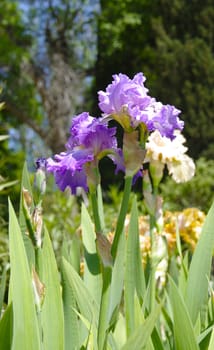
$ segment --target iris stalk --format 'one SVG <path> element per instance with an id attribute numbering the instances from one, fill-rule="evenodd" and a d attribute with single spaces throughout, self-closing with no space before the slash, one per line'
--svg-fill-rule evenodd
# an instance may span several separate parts
<path id="1" fill-rule="evenodd" d="M 125 220 L 128 208 L 130 194 L 131 190 L 133 176 L 126 176 L 125 179 L 125 183 L 123 197 L 120 210 L 116 227 L 115 234 L 112 246 L 112 250 L 111 251 L 113 259 L 115 259 L 118 245 L 119 239 L 123 231 L 124 225 Z"/>
<path id="2" fill-rule="evenodd" d="M 90 194 L 91 200 L 92 208 L 94 220 L 95 226 L 95 232 L 101 233 L 102 231 L 101 221 L 99 213 L 99 209 L 97 197 L 97 192 L 95 189 L 93 192 L 92 190 Z"/>

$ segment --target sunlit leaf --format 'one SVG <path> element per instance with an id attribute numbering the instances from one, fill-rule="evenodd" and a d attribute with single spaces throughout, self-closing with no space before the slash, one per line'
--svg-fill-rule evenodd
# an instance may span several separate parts
<path id="1" fill-rule="evenodd" d="M 69 283 L 67 281 L 66 275 L 64 275 L 64 272 L 62 268 L 62 295 L 63 299 L 64 319 L 64 323 L 65 345 L 65 350 L 74 350 L 79 348 L 80 346 L 80 329 L 79 325 L 78 316 L 75 310 L 77 306 L 73 290 Z"/>
<path id="2" fill-rule="evenodd" d="M 102 286 L 102 282 L 101 275 L 99 258 L 97 254 L 96 245 L 95 241 L 96 237 L 93 225 L 89 215 L 85 206 L 82 204 L 81 226 L 82 232 L 82 238 L 84 249 L 84 281 L 86 286 L 90 291 L 99 305 L 100 302 Z"/>
<path id="3" fill-rule="evenodd" d="M 0 135 L 0 142 L 5 140 L 9 138 L 9 136 L 7 135 Z M 0 102 L 0 110 L 2 105 Z"/>
<path id="4" fill-rule="evenodd" d="M 208 350 L 213 350 L 214 348 L 214 329 L 213 329 L 210 340 Z"/>
<path id="5" fill-rule="evenodd" d="M 135 291 L 141 297 L 143 293 L 143 284 L 142 265 L 140 257 L 139 236 L 138 219 L 137 204 L 135 199 L 132 207 L 130 220 L 129 227 L 127 243 L 126 262 L 124 293 L 125 301 L 125 307 L 127 326 L 127 334 L 129 335 L 135 328 L 135 320 L 134 322 L 135 317 L 134 312 L 134 299 Z"/>
<path id="6" fill-rule="evenodd" d="M 0 183 L 0 191 L 4 190 L 5 188 L 10 187 L 17 184 L 18 182 L 18 180 L 13 180 L 15 181 L 12 181 Z"/>
<path id="7" fill-rule="evenodd" d="M 189 313 L 182 296 L 173 280 L 169 276 L 170 292 L 170 301 L 172 305 L 174 324 L 173 326 L 174 330 L 174 338 L 175 342 L 176 350 L 199 350 L 194 332 L 193 325 L 191 321 Z"/>
<path id="8" fill-rule="evenodd" d="M 124 283 L 124 274 L 125 258 L 126 240 L 125 235 L 121 235 L 119 238 L 119 244 L 118 242 L 117 252 L 112 272 L 112 277 L 110 295 L 109 308 L 108 315 L 108 322 L 112 324 L 116 321 L 118 313 L 122 295 Z"/>
<path id="9" fill-rule="evenodd" d="M 194 324 L 203 305 L 206 304 L 208 296 L 208 279 L 210 275 L 212 258 L 214 245 L 214 203 L 209 211 L 202 229 L 202 232 L 194 253 L 191 263 L 188 276 L 186 294 L 185 298 L 189 313 L 193 323 Z"/>
<path id="10" fill-rule="evenodd" d="M 33 350 L 40 350 L 40 340 L 38 323 L 36 314 L 35 303 L 32 285 L 32 281 L 28 263 L 22 236 L 14 210 L 10 201 L 9 202 L 9 238 L 10 256 L 11 272 L 10 287 L 13 305 L 13 336 L 12 349 Z"/>
<path id="11" fill-rule="evenodd" d="M 59 275 L 53 250 L 49 236 L 45 229 L 45 233 L 43 242 L 43 246 L 39 253 L 39 271 L 38 271 L 41 282 L 45 285 L 45 292 L 44 299 L 41 310 L 41 323 L 43 331 L 43 340 L 44 348 L 48 350 L 63 349 L 64 345 L 64 325 L 63 306 L 62 301 L 61 288 L 59 279 Z"/>
<path id="12" fill-rule="evenodd" d="M 147 346 L 150 339 L 151 334 L 155 326 L 155 324 L 157 320 L 160 313 L 160 306 L 158 306 L 154 308 L 154 309 L 142 325 L 138 326 L 131 334 L 124 346 L 123 346 L 121 350 L 128 350 L 133 349 L 138 350 L 142 349 Z"/>
<path id="13" fill-rule="evenodd" d="M 62 269 L 64 281 L 67 285 L 67 288 L 71 288 L 76 303 L 79 311 L 83 317 L 87 319 L 92 326 L 92 330 L 94 339 L 98 338 L 97 337 L 97 333 L 98 321 L 99 310 L 97 302 L 90 293 L 90 292 L 86 287 L 83 281 L 72 266 L 62 257 Z"/>
<path id="14" fill-rule="evenodd" d="M 28 235 L 26 235 L 27 229 L 26 219 L 24 214 L 23 207 L 23 200 L 22 189 L 26 189 L 29 193 L 32 198 L 33 198 L 32 190 L 28 171 L 27 167 L 27 163 L 25 161 L 23 168 L 22 174 L 21 189 L 20 201 L 19 216 L 19 223 L 21 231 L 23 235 L 24 244 L 26 249 L 27 256 L 30 263 L 30 264 L 35 265 L 35 258 L 34 249 L 31 241 Z M 32 212 L 34 208 L 34 204 L 32 199 L 31 211 L 32 209 Z"/>

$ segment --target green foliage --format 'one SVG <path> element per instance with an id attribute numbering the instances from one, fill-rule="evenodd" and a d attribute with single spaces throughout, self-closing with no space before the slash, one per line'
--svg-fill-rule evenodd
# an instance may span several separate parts
<path id="1" fill-rule="evenodd" d="M 91 68 L 95 58 L 96 48 L 94 19 L 96 10 L 94 6 L 89 6 L 88 0 L 74 1 L 61 0 L 56 2 L 46 2 L 30 1 L 24 6 L 21 1 L 12 1 L 2 0 L 0 4 L 0 32 L 1 36 L 0 49 L 0 80 L 3 90 L 3 98 L 5 102 L 5 109 L 0 115 L 0 121 L 7 127 L 15 127 L 17 134 L 20 133 L 21 146 L 26 149 L 26 154 L 32 157 L 37 153 L 38 145 L 42 142 L 44 155 L 48 153 L 49 149 L 55 152 L 62 150 L 66 141 L 66 132 L 69 128 L 71 115 L 83 101 L 83 92 L 89 84 L 82 84 L 85 71 Z M 38 137 L 30 145 L 28 129 Z"/>
<path id="2" fill-rule="evenodd" d="M 120 233 L 113 264 L 106 265 L 103 258 L 108 248 L 107 239 L 96 234 L 86 206 L 82 206 L 81 217 L 82 241 L 82 257 L 79 256 L 79 264 L 84 258 L 84 270 L 80 273 L 71 255 L 68 254 L 69 246 L 66 239 L 61 256 L 61 264 L 57 267 L 54 251 L 46 228 L 43 226 L 42 245 L 38 244 L 38 228 L 35 224 L 34 214 L 41 204 L 29 201 L 32 195 L 28 174 L 25 165 L 22 183 L 28 191 L 28 197 L 22 197 L 21 206 L 26 209 L 20 211 L 20 220 L 24 229 L 23 233 L 10 201 L 9 210 L 10 275 L 8 301 L 0 320 L 0 344 L 2 348 L 15 350 L 24 349 L 86 349 L 102 350 L 107 349 L 174 349 L 206 349 L 211 350 L 213 343 L 213 324 L 214 320 L 212 290 L 209 294 L 209 285 L 212 255 L 214 246 L 213 230 L 214 220 L 214 203 L 208 213 L 199 242 L 191 260 L 183 256 L 177 239 L 179 259 L 175 255 L 176 271 L 171 267 L 168 272 L 168 282 L 159 289 L 151 279 L 156 277 L 148 265 L 150 280 L 145 279 L 145 271 L 142 267 L 139 250 L 138 212 L 136 199 L 133 199 L 128 237 Z M 34 260 L 29 257 L 29 247 L 26 243 L 26 229 L 31 225 L 36 239 L 32 241 Z M 5 275 L 0 286 L 1 300 L 5 282 Z M 151 304 L 151 290 L 155 286 L 154 300 Z M 73 249 L 78 257 L 79 246 L 74 244 Z"/>
<path id="3" fill-rule="evenodd" d="M 42 341 L 43 339 L 43 345 L 45 349 L 55 349 L 55 350 L 64 348 L 64 324 L 63 305 L 61 295 L 61 289 L 57 265 L 53 250 L 50 239 L 48 234 L 45 230 L 44 236 L 43 245 L 42 249 L 38 253 L 38 270 L 39 276 L 41 280 L 45 287 L 44 301 L 42 301 L 41 314 L 41 327 L 43 334 Z M 55 317 L 50 317 L 50 315 L 55 315 Z"/>
<path id="4" fill-rule="evenodd" d="M 55 252 L 58 260 L 59 260 L 64 239 L 69 240 L 77 233 L 80 225 L 80 205 L 74 196 L 71 196 L 69 191 L 62 193 L 56 190 L 53 191 L 53 186 L 49 182 L 46 195 L 43 202 L 44 214 L 44 218 L 45 224 L 50 234 Z"/>
<path id="5" fill-rule="evenodd" d="M 35 99 L 32 98 L 35 91 L 35 89 L 30 78 L 25 75 L 24 66 L 29 60 L 30 54 L 29 49 L 31 46 L 34 38 L 28 34 L 24 25 L 21 12 L 18 8 L 17 3 L 4 0 L 2 0 L 0 4 L 0 32 L 1 36 L 0 49 L 0 79 L 3 90 L 3 98 L 6 104 L 4 111 L 0 116 L 0 120 L 5 123 L 5 119 L 14 126 L 18 126 L 17 120 L 13 119 L 13 114 L 20 109 L 20 105 L 24 105 L 23 112 L 23 122 L 27 113 L 30 113 L 34 110 L 38 114 L 38 104 Z M 4 117 L 2 121 L 2 116 Z"/>
<path id="6" fill-rule="evenodd" d="M 214 172 L 214 160 L 206 160 L 205 158 L 201 158 L 196 161 L 196 173 L 194 177 L 189 181 L 187 183 L 177 184 L 168 176 L 161 185 L 161 193 L 164 199 L 164 205 L 165 209 L 172 210 L 181 210 L 188 207 L 196 207 L 206 212 L 207 212 L 212 203 L 213 199 L 213 194 L 214 186 L 213 182 Z"/>
<path id="7" fill-rule="evenodd" d="M 183 299 L 175 283 L 170 278 L 170 297 L 172 305 L 173 317 L 174 318 L 175 342 L 176 349 L 183 350 L 181 349 L 192 350 L 199 350 L 196 337 L 194 331 L 193 324 L 189 316 L 187 308 Z"/>
<path id="8" fill-rule="evenodd" d="M 213 112 L 214 61 L 213 56 L 214 12 L 212 0 L 206 0 L 202 2 L 183 0 L 174 1 L 166 0 L 157 1 L 141 0 L 108 1 L 102 0 L 101 5 L 101 11 L 98 20 L 98 53 L 95 72 L 94 95 L 99 89 L 103 90 L 110 83 L 109 76 L 121 72 L 132 77 L 136 72 L 143 71 L 148 80 L 147 86 L 151 94 L 164 103 L 170 103 L 182 110 L 182 117 L 185 122 L 185 132 L 192 155 L 196 160 L 199 156 L 214 157 Z M 96 104 L 94 110 L 98 113 Z"/>
<path id="9" fill-rule="evenodd" d="M 21 171 L 19 162 L 23 163 L 23 156 L 22 152 L 14 154 L 8 149 L 8 142 L 9 136 L 1 134 L 0 137 L 0 194 L 0 275 L 1 275 L 8 260 L 8 237 L 7 233 L 8 219 L 8 201 L 7 199 L 9 194 L 16 205 L 16 209 L 18 207 L 19 195 L 20 188 L 19 187 L 19 181 L 17 180 L 20 176 Z M 6 130 L 0 128 L 0 133 L 4 133 Z M 2 107 L 0 103 L 0 113 Z"/>
<path id="10" fill-rule="evenodd" d="M 12 204 L 9 201 L 9 212 L 10 216 L 9 227 L 10 261 L 11 266 L 10 293 L 9 300 L 12 301 L 13 309 L 13 326 L 12 349 L 40 349 L 39 330 L 36 313 L 35 303 L 32 286 L 31 274 L 30 270 L 33 268 L 28 265 L 27 257 L 21 232 Z M 29 332 L 25 332 L 27 328 Z"/>

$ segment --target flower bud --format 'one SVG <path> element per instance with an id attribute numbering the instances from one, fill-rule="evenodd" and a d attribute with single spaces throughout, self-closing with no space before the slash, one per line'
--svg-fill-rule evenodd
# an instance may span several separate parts
<path id="1" fill-rule="evenodd" d="M 36 162 L 36 166 L 37 168 L 35 176 L 35 185 L 38 190 L 42 196 L 45 193 L 46 189 L 46 159 L 44 158 L 38 158 Z"/>
<path id="2" fill-rule="evenodd" d="M 41 307 L 43 303 L 45 295 L 45 285 L 41 282 L 37 273 L 34 267 L 32 269 L 32 282 L 34 294 L 35 300 L 36 305 L 39 311 L 41 310 Z"/>
<path id="3" fill-rule="evenodd" d="M 105 268 L 106 267 L 110 267 L 113 265 L 113 261 L 111 253 L 111 244 L 107 238 L 102 234 L 98 233 L 96 233 L 96 238 L 97 250 L 102 262 Z"/>
<path id="4" fill-rule="evenodd" d="M 123 150 L 125 167 L 126 175 L 128 176 L 132 176 L 136 174 L 142 167 L 143 162 L 145 157 L 146 151 L 140 146 L 138 138 L 138 131 L 135 131 L 131 133 L 124 133 L 123 144 Z"/>

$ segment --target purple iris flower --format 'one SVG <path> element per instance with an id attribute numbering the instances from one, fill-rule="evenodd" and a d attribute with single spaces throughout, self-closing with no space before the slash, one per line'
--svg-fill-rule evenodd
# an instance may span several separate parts
<path id="1" fill-rule="evenodd" d="M 112 84 L 108 85 L 106 92 L 100 91 L 98 92 L 99 100 L 99 107 L 104 113 L 109 114 L 120 113 L 123 107 L 131 108 L 137 105 L 141 105 L 148 106 L 151 98 L 147 95 L 148 89 L 145 88 L 144 83 L 146 79 L 142 73 L 139 73 L 134 76 L 133 80 L 129 79 L 125 74 L 113 75 L 114 80 L 113 80 Z"/>
<path id="2" fill-rule="evenodd" d="M 173 106 L 167 105 L 165 106 L 148 95 L 148 89 L 143 85 L 146 79 L 143 73 L 137 73 L 132 80 L 127 76 L 123 74 L 113 75 L 113 82 L 107 86 L 106 91 L 98 91 L 99 105 L 100 109 L 104 112 L 104 118 L 110 116 L 121 124 L 125 131 L 131 131 L 139 126 L 139 124 L 144 123 L 149 131 L 159 130 L 163 136 L 174 138 L 174 129 L 182 129 L 184 124 L 178 117 L 180 111 Z"/>
<path id="3" fill-rule="evenodd" d="M 39 158 L 35 161 L 36 169 L 38 170 L 40 169 L 45 170 L 46 168 L 46 158 L 42 157 L 40 158 Z"/>
<path id="4" fill-rule="evenodd" d="M 54 160 L 50 158 L 47 161 L 47 171 L 53 173 L 57 184 L 60 189 L 64 191 L 66 187 L 70 187 L 72 193 L 76 194 L 77 187 L 83 187 L 87 192 L 88 186 L 87 167 L 96 167 L 99 160 L 106 155 L 111 157 L 116 164 L 117 162 L 117 156 L 119 160 L 119 150 L 117 147 L 117 141 L 115 136 L 116 128 L 108 128 L 107 124 L 103 123 L 102 119 L 93 118 L 87 113 L 85 112 L 78 115 L 73 118 L 70 130 L 70 137 L 66 145 L 66 151 L 59 154 L 60 155 L 55 155 Z"/>
<path id="5" fill-rule="evenodd" d="M 175 130 L 182 130 L 184 126 L 184 122 L 178 117 L 181 112 L 180 110 L 171 105 L 164 105 L 160 102 L 156 102 L 150 109 L 150 120 L 152 124 L 151 128 L 153 132 L 156 128 L 160 133 L 163 136 L 165 136 L 173 140 L 175 136 L 174 133 Z"/>

